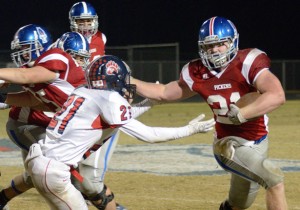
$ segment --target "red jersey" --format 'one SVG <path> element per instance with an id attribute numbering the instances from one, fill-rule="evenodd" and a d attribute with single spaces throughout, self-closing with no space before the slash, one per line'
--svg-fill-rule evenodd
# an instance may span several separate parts
<path id="1" fill-rule="evenodd" d="M 89 39 L 91 58 L 90 56 L 90 61 L 92 61 L 97 57 L 105 55 L 105 51 L 106 37 L 104 34 L 99 31 Z"/>
<path id="2" fill-rule="evenodd" d="M 57 73 L 57 78 L 50 82 L 24 85 L 24 89 L 29 91 L 33 93 L 36 97 L 40 99 L 54 112 L 58 111 L 71 93 L 74 89 L 80 85 L 85 84 L 85 78 L 84 73 L 81 67 L 77 65 L 73 58 L 69 54 L 58 48 L 54 48 L 49 50 L 44 53 L 35 61 L 34 66 L 41 66 L 46 68 L 49 70 Z"/>
<path id="3" fill-rule="evenodd" d="M 17 121 L 32 125 L 37 125 L 46 128 L 51 120 L 53 118 L 51 117 L 46 115 L 41 111 L 34 110 L 29 108 L 30 107 L 18 107 L 12 106 L 9 113 L 9 117 Z"/>
<path id="4" fill-rule="evenodd" d="M 213 112 L 216 123 L 215 127 L 218 139 L 228 136 L 236 136 L 251 140 L 257 140 L 259 139 L 268 133 L 268 117 L 265 115 L 253 121 L 250 121 L 237 126 L 232 124 L 232 122 L 228 119 L 227 114 L 230 104 L 234 103 L 242 96 L 247 93 L 257 91 L 253 85 L 254 82 L 261 72 L 270 68 L 270 60 L 265 53 L 257 49 L 247 49 L 243 50 L 240 50 L 235 58 L 227 67 L 224 71 L 218 72 L 209 70 L 202 64 L 201 59 L 193 60 L 183 67 L 180 78 L 180 81 L 186 83 L 192 91 L 198 92 L 208 104 Z"/>
<path id="5" fill-rule="evenodd" d="M 26 85 L 23 86 L 24 89 L 29 91 L 46 103 L 48 107 L 52 109 L 53 113 L 59 110 L 70 94 L 76 87 L 85 83 L 85 78 L 84 73 L 81 67 L 76 64 L 71 56 L 67 53 L 58 48 L 54 48 L 49 50 L 41 55 L 35 62 L 34 66 L 42 66 L 48 69 L 48 70 L 57 72 L 57 78 L 51 82 L 34 84 Z M 45 115 L 42 111 L 33 110 L 27 107 L 13 107 L 10 111 L 9 116 L 13 119 L 22 122 L 30 124 L 38 125 L 43 127 L 47 127 L 51 119 L 50 114 L 49 116 Z"/>

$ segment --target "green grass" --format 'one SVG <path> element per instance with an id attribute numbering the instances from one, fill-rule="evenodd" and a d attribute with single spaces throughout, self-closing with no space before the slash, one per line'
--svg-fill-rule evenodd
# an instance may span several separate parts
<path id="1" fill-rule="evenodd" d="M 218 209 L 220 202 L 225 199 L 228 191 L 229 178 L 229 174 L 218 176 L 162 176 L 140 173 L 116 172 L 108 172 L 106 176 L 106 183 L 114 191 L 117 201 L 132 210 L 157 210 L 180 209 L 187 210 L 210 209 Z M 269 126 L 270 134 L 270 156 L 280 159 L 300 159 L 300 101 L 287 101 L 286 104 L 269 114 L 270 120 Z M 155 126 L 181 126 L 185 124 L 200 113 L 205 113 L 208 118 L 212 117 L 212 113 L 205 103 L 176 103 L 157 106 L 152 109 L 138 119 L 148 125 Z M 40 210 L 49 209 L 44 201 L 33 188 L 10 202 L 11 209 L 19 209 L 21 203 L 24 210 Z M 300 172 L 285 173 L 286 195 L 290 209 L 300 209 L 299 200 L 300 189 L 299 191 Z M 199 143 L 212 144 L 212 132 L 204 134 L 200 134 L 179 140 L 168 142 L 170 144 L 188 144 Z M 10 183 L 11 178 L 23 170 L 23 166 L 13 166 L 15 167 L 2 166 L 0 170 L 2 172 L 1 183 Z M 266 209 L 264 199 L 265 192 L 262 188 L 253 205 L 249 210 L 261 210 Z M 0 137 L 7 138 L 5 126 L 9 111 L 5 110 L 0 113 Z M 143 144 L 145 143 L 138 141 L 122 133 L 119 144 Z M 96 208 L 90 207 L 91 210 Z"/>
<path id="2" fill-rule="evenodd" d="M 300 159 L 300 100 L 291 100 L 286 102 L 283 106 L 269 114 L 268 115 L 270 119 L 269 125 L 270 135 L 269 133 L 270 141 L 270 156 L 275 156 L 275 151 L 277 159 L 278 158 Z M 213 117 L 212 113 L 207 104 L 203 102 L 185 103 L 173 103 L 160 105 L 156 106 L 138 118 L 142 122 L 150 126 L 182 126 L 201 113 L 206 114 L 206 119 Z M 168 142 L 168 144 L 184 144 L 203 143 L 210 144 L 212 141 L 212 132 L 204 134 L 200 134 L 174 141 Z M 1 110 L 0 119 L 0 138 L 8 138 L 5 130 L 5 126 L 8 116 L 8 110 Z M 144 144 L 144 142 L 139 141 L 125 134 L 121 133 L 119 144 Z M 289 153 L 284 152 L 288 148 Z"/>

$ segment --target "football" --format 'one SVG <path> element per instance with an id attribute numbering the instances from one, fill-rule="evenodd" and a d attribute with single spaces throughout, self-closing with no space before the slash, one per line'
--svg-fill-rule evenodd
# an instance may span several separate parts
<path id="1" fill-rule="evenodd" d="M 256 100 L 261 94 L 257 92 L 252 92 L 248 93 L 242 96 L 235 104 L 237 107 L 241 108 L 247 106 L 249 104 L 250 104 Z"/>

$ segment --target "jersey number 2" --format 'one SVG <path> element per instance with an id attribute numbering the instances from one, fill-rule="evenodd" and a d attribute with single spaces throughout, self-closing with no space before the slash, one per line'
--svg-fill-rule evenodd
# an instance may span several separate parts
<path id="1" fill-rule="evenodd" d="M 207 103 L 212 107 L 214 107 L 214 103 L 218 103 L 219 104 L 219 108 L 214 108 L 212 109 L 216 117 L 216 119 L 218 122 L 222 122 L 224 123 L 228 121 L 227 114 L 229 110 L 229 104 L 227 104 L 226 98 L 220 95 L 212 95 L 207 98 Z M 232 92 L 230 96 L 230 103 L 235 103 L 240 97 L 240 96 L 239 92 Z"/>

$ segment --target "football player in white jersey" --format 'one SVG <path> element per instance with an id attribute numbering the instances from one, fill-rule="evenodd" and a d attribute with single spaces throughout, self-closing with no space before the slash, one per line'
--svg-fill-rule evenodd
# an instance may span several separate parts
<path id="1" fill-rule="evenodd" d="M 233 23 L 228 19 L 221 17 L 212 17 L 204 22 L 200 28 L 198 41 L 200 59 L 192 60 L 183 67 L 179 81 L 173 81 L 165 85 L 145 82 L 132 78 L 132 83 L 137 85 L 137 93 L 147 98 L 156 100 L 171 101 L 189 98 L 198 94 L 205 100 L 213 112 L 216 120 L 214 142 L 214 157 L 222 168 L 231 173 L 230 191 L 227 199 L 220 204 L 219 210 L 234 210 L 247 209 L 252 205 L 261 186 L 266 189 L 266 205 L 268 210 L 287 210 L 287 205 L 284 186 L 284 177 L 279 167 L 275 165 L 268 158 L 268 118 L 266 114 L 281 106 L 285 101 L 284 91 L 278 79 L 270 70 L 270 60 L 264 52 L 255 48 L 239 50 L 238 45 L 239 35 Z M 250 92 L 257 92 L 261 94 L 254 102 L 244 107 L 240 108 L 235 105 L 239 98 Z"/>
<path id="2" fill-rule="evenodd" d="M 94 7 L 90 3 L 83 1 L 73 4 L 69 11 L 69 17 L 70 29 L 71 31 L 80 33 L 85 36 L 89 43 L 91 56 L 90 57 L 90 62 L 97 58 L 101 56 L 105 55 L 105 49 L 107 38 L 105 34 L 99 30 L 99 26 L 98 15 Z M 117 143 L 119 139 L 119 132 L 117 132 L 110 140 L 103 144 L 97 153 L 89 157 L 88 160 L 83 161 L 82 164 L 87 164 L 91 166 L 95 166 L 97 168 L 103 168 L 103 172 L 99 177 L 103 177 L 106 170 L 105 166 L 109 164 L 108 163 L 116 147 Z M 125 210 L 127 209 L 118 203 L 118 210 Z M 85 168 L 80 171 L 85 170 L 88 168 Z M 91 173 L 95 173 L 92 170 Z"/>
<path id="3" fill-rule="evenodd" d="M 77 88 L 69 97 L 60 111 L 55 114 L 47 128 L 46 134 L 46 138 L 31 146 L 30 151 L 26 159 L 25 164 L 35 186 L 48 203 L 52 209 L 65 209 L 84 210 L 88 209 L 84 199 L 81 194 L 72 184 L 70 178 L 71 173 L 77 178 L 81 185 L 90 185 L 89 180 L 84 179 L 77 173 L 76 169 L 83 156 L 87 150 L 96 144 L 101 145 L 107 139 L 120 129 L 126 133 L 143 141 L 151 143 L 162 142 L 181 138 L 198 133 L 210 131 L 215 124 L 214 119 L 203 121 L 204 115 L 201 115 L 193 120 L 186 126 L 174 128 L 170 127 L 149 127 L 138 121 L 133 118 L 132 107 L 128 101 L 132 98 L 135 92 L 135 86 L 130 84 L 130 72 L 124 63 L 118 58 L 114 56 L 108 55 L 97 59 L 91 64 L 86 72 L 88 85 Z M 115 206 L 110 206 L 108 202 L 112 199 L 112 195 L 107 195 L 105 185 L 102 190 L 95 198 L 101 201 L 97 206 L 98 209 L 115 209 Z"/>
<path id="4" fill-rule="evenodd" d="M 94 183 L 92 184 L 82 186 L 74 176 L 73 182 L 80 191 L 85 195 L 86 199 L 91 200 L 94 205 L 97 205 L 97 197 L 98 193 L 102 191 L 103 185 L 103 180 L 106 173 L 109 162 L 117 143 L 119 131 L 116 134 L 106 140 L 104 144 L 96 144 L 84 154 L 84 158 L 78 164 L 78 171 L 85 180 L 89 179 L 89 183 Z M 83 35 L 77 32 L 66 32 L 63 36 L 59 38 L 54 47 L 57 47 L 67 52 L 73 56 L 76 60 L 77 57 L 77 63 L 81 63 L 82 70 L 86 69 L 88 62 L 89 64 L 88 57 L 84 55 L 86 55 L 87 47 L 82 45 L 88 45 L 87 40 L 81 43 L 80 40 L 76 41 L 76 39 L 83 39 Z M 132 108 L 134 119 L 150 109 L 154 102 L 147 100 L 143 100 L 141 103 L 135 104 Z M 117 203 L 117 210 L 125 210 L 125 207 Z M 105 185 L 108 194 L 112 194 L 112 193 L 109 187 Z M 110 205 L 112 205 L 116 202 L 113 198 Z"/>

